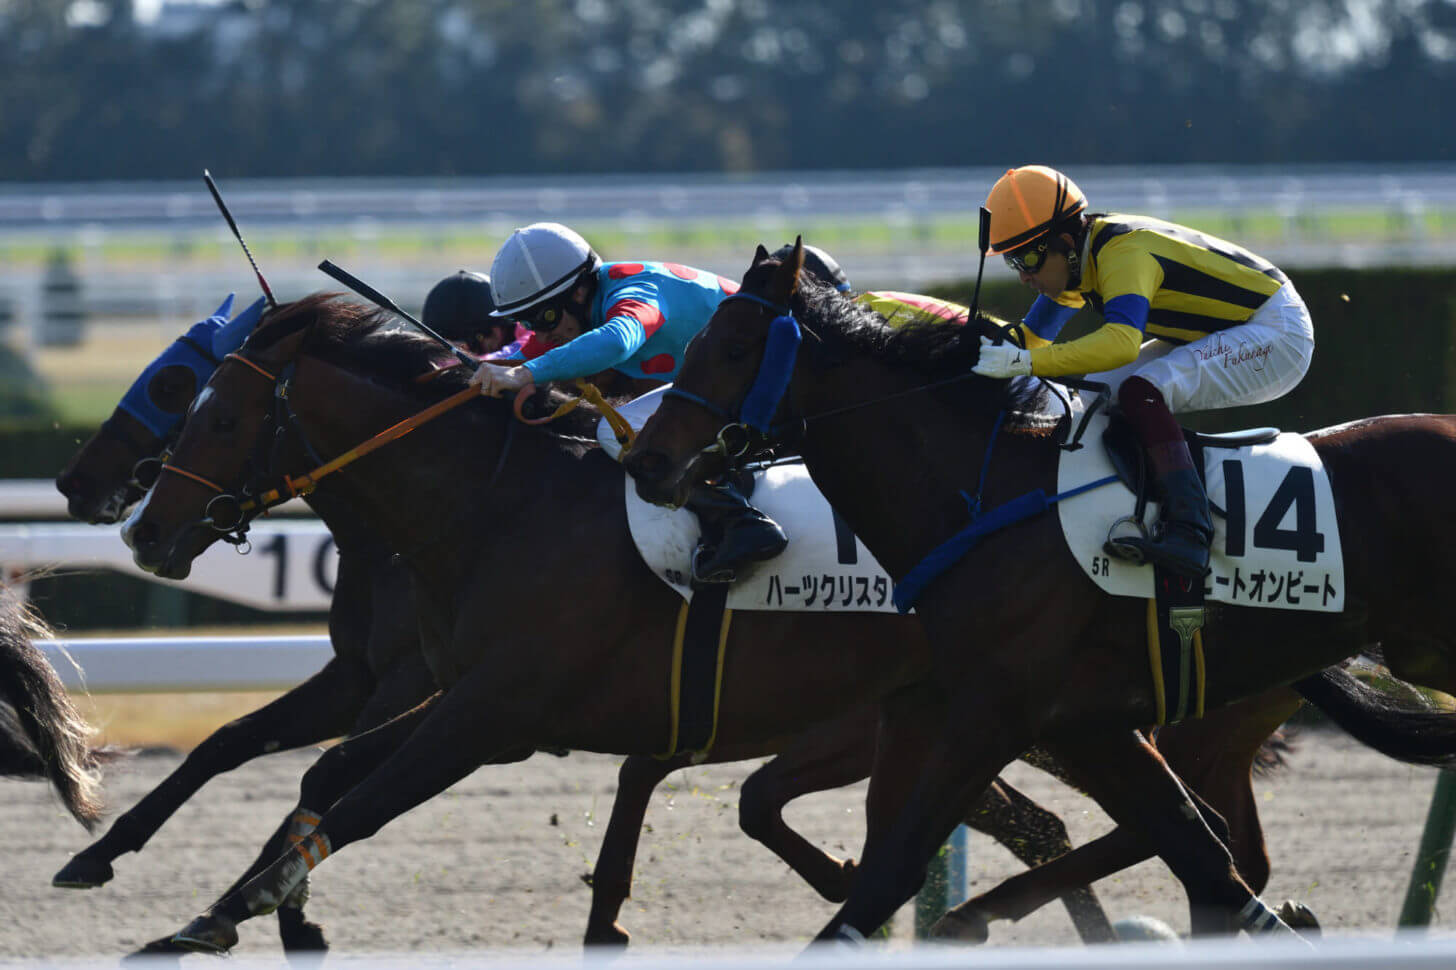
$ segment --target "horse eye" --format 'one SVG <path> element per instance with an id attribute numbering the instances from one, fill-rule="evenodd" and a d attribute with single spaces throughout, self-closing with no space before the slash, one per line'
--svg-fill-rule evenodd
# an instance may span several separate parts
<path id="1" fill-rule="evenodd" d="M 234 431 L 237 426 L 237 418 L 229 416 L 219 416 L 212 422 L 212 427 L 215 432 L 222 433 L 228 433 Z"/>
<path id="2" fill-rule="evenodd" d="M 730 341 L 725 346 L 724 351 L 727 358 L 731 360 L 740 360 L 746 357 L 750 353 L 750 348 L 746 343 L 738 341 Z"/>

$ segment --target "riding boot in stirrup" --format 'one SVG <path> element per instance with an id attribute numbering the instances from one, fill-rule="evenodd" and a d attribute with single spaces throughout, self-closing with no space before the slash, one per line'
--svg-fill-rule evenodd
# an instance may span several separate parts
<path id="1" fill-rule="evenodd" d="M 727 483 L 699 484 L 690 491 L 686 506 L 698 516 L 702 535 L 693 555 L 692 574 L 695 583 L 731 583 L 736 577 L 738 567 L 747 563 L 767 560 L 779 555 L 788 545 L 788 537 L 780 526 L 752 505 L 738 489 Z"/>
<path id="2" fill-rule="evenodd" d="M 1180 576 L 1191 579 L 1201 579 L 1208 575 L 1212 529 L 1211 515 L 1204 485 L 1194 468 L 1185 441 L 1149 448 L 1153 466 L 1158 473 L 1156 486 L 1161 505 L 1160 520 L 1151 538 L 1118 539 L 1119 543 L 1134 547 L 1146 561 L 1158 564 Z M 1179 450 L 1183 453 L 1173 456 L 1158 453 Z"/>

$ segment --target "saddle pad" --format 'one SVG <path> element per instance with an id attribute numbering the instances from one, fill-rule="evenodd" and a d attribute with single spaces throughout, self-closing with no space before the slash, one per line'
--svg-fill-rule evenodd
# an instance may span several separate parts
<path id="1" fill-rule="evenodd" d="M 726 607 L 735 610 L 794 611 L 894 612 L 892 579 L 829 506 L 801 463 L 772 466 L 756 476 L 751 502 L 782 526 L 791 539 L 787 550 L 773 560 L 744 567 L 729 592 Z M 629 478 L 626 489 L 627 517 L 634 541 L 647 566 L 685 599 L 691 601 L 690 558 L 700 535 L 696 516 L 686 509 L 669 510 L 641 500 Z M 634 429 L 640 429 L 662 401 L 663 386 L 631 401 L 617 409 Z M 598 439 L 607 453 L 617 458 L 621 448 L 605 419 L 598 424 Z"/>
<path id="2" fill-rule="evenodd" d="M 1240 606 L 1326 612 L 1342 611 L 1345 595 L 1341 544 L 1330 482 L 1312 446 L 1301 434 L 1283 433 L 1271 443 L 1241 448 L 1204 447 L 1207 490 L 1213 510 L 1212 574 L 1204 581 L 1206 599 Z M 1057 502 L 1059 519 L 1070 550 L 1088 577 L 1109 595 L 1154 597 L 1153 568 L 1133 564 L 1107 554 L 1102 547 L 1114 520 L 1133 512 L 1134 496 L 1119 482 Z M 1108 419 L 1099 412 L 1089 423 L 1079 450 L 1062 452 L 1057 485 L 1059 493 L 1114 473 L 1101 441 Z M 1146 521 L 1156 522 L 1157 504 L 1150 502 Z"/>
<path id="3" fill-rule="evenodd" d="M 736 610 L 878 612 L 894 613 L 892 580 L 822 496 L 801 463 L 771 466 L 758 475 L 751 502 L 783 527 L 791 539 L 786 550 L 773 560 L 744 567 L 729 592 L 726 607 Z M 697 517 L 686 509 L 669 510 L 641 500 L 629 479 L 626 490 L 626 510 L 632 537 L 648 567 L 687 600 L 693 596 L 689 581 L 690 558 L 699 537 Z"/>

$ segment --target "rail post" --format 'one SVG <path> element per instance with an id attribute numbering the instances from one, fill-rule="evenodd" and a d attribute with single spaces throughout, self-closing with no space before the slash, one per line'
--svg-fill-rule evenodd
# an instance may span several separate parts
<path id="1" fill-rule="evenodd" d="M 1439 774 L 1430 805 L 1411 878 L 1398 921 L 1398 929 L 1425 928 L 1429 925 L 1435 903 L 1449 858 L 1456 827 L 1456 771 L 1444 770 Z"/>
<path id="2" fill-rule="evenodd" d="M 929 865 L 925 881 L 915 899 L 915 939 L 930 939 L 930 929 L 945 912 L 967 899 L 968 845 L 969 831 L 965 825 L 959 825 Z"/>

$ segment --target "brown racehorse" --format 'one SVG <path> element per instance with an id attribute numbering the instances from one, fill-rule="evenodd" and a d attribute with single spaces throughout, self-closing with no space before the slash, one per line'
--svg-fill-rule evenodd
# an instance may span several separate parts
<path id="1" fill-rule="evenodd" d="M 428 698 L 436 687 L 420 652 L 411 584 L 382 543 L 353 528 L 346 503 L 332 503 L 326 489 L 309 497 L 349 539 L 340 543 L 339 577 L 331 607 L 330 630 L 336 657 L 314 678 L 257 712 L 222 728 L 192 752 L 173 774 L 116 823 L 106 837 L 77 855 L 56 877 L 57 886 L 92 887 L 112 879 L 111 861 L 124 852 L 135 851 L 207 780 L 261 754 L 358 733 Z M 799 795 L 860 780 L 869 774 L 877 727 L 877 707 L 866 703 L 799 736 L 739 750 L 716 748 L 711 760 L 778 754 L 745 782 L 740 799 L 743 828 L 786 860 L 820 893 L 835 901 L 845 898 L 854 866 L 825 854 L 782 823 L 782 807 Z M 135 469 L 155 459 L 163 441 L 120 407 L 73 458 L 57 480 L 75 515 L 97 523 L 112 521 L 145 493 Z M 630 888 L 636 843 L 651 790 L 664 776 L 690 761 L 687 755 L 672 759 L 630 756 L 621 769 L 617 799 L 592 882 L 593 902 L 586 937 L 587 943 L 620 943 L 628 937 L 616 919 Z M 967 824 L 994 837 L 1031 866 L 1070 850 L 1062 822 L 1008 786 L 998 784 L 972 808 Z M 197 393 L 193 369 L 177 364 L 155 370 L 146 388 L 156 408 L 181 417 Z M 1070 887 L 1065 900 L 1084 939 L 1109 939 L 1111 927 L 1090 891 Z M 320 931 L 302 918 L 302 892 L 279 910 L 285 949 L 309 949 L 324 945 Z M 816 616 L 780 617 L 775 624 L 792 626 L 789 637 L 820 635 Z M 269 862 L 281 852 L 288 829 L 285 821 L 259 857 Z M 918 636 L 912 624 L 881 616 L 870 621 L 871 632 L 885 625 Z M 145 953 L 173 950 L 169 937 L 149 944 Z M 1256 819 L 1250 844 L 1261 844 Z M 262 867 L 256 864 L 240 882 Z"/>
<path id="2" fill-rule="evenodd" d="M 667 723 L 662 677 L 676 603 L 640 563 L 624 526 L 620 469 L 583 440 L 592 429 L 586 419 L 568 418 L 563 434 L 515 428 L 501 402 L 473 402 L 320 484 L 318 493 L 352 504 L 415 568 L 425 655 L 446 689 L 401 718 L 334 748 L 305 778 L 299 810 L 324 809 L 317 837 L 232 893 L 185 935 L 194 944 L 225 949 L 235 938 L 235 923 L 273 907 L 301 878 L 304 853 L 357 840 L 481 764 L 516 757 L 525 746 L 548 745 L 636 754 L 660 747 Z M 214 376 L 177 445 L 173 468 L 125 527 L 142 565 L 178 579 L 216 534 L 201 518 L 216 489 L 237 488 L 278 394 L 274 384 L 289 369 L 287 426 L 302 429 L 318 454 L 339 454 L 373 432 L 460 388 L 464 374 L 417 384 L 436 351 L 410 335 L 383 333 L 325 301 L 306 301 L 275 316 Z M 913 683 L 925 659 L 894 618 L 817 615 L 801 629 L 779 615 L 739 615 L 730 644 L 717 757 L 728 760 L 761 753 L 818 721 L 887 693 L 896 711 L 871 788 L 870 827 L 882 826 L 890 813 L 882 802 L 904 786 L 895 775 L 905 747 L 918 747 L 917 714 L 926 710 L 923 686 Z M 561 610 L 539 578 L 579 575 L 584 563 L 597 564 L 592 581 L 570 590 L 572 610 Z M 1073 777 L 1095 793 L 1110 783 L 1081 770 Z M 538 542 L 540 522 L 565 534 Z"/>
<path id="3" fill-rule="evenodd" d="M 722 471 L 723 454 L 740 441 L 739 411 L 758 381 L 771 331 L 787 333 L 779 318 L 795 319 L 803 342 L 791 364 L 775 361 L 764 371 L 781 379 L 768 408 L 791 434 L 821 490 L 891 575 L 899 578 L 966 522 L 966 497 L 988 467 L 982 499 L 989 510 L 1038 489 L 1054 495 L 1058 450 L 1026 415 L 1040 412 L 1045 392 L 1033 381 L 994 381 L 968 375 L 989 320 L 965 329 L 918 325 L 892 332 L 877 315 L 799 273 L 803 251 L 780 263 L 760 248 L 738 294 L 726 300 L 689 349 L 675 389 L 638 438 L 626 462 L 645 498 L 679 505 L 687 482 Z M 1174 773 L 1131 728 L 1155 718 L 1154 696 L 1146 662 L 1143 603 L 1103 596 L 1068 553 L 1055 517 L 1041 514 L 994 533 L 926 588 L 915 606 L 932 642 L 936 674 L 951 711 L 922 755 L 917 784 L 889 833 L 869 843 L 851 896 L 819 939 L 857 939 L 881 925 L 920 885 L 928 859 L 952 829 L 959 803 L 989 782 L 1009 759 L 1037 742 L 1078 764 L 1098 758 L 1124 780 L 1103 806 L 1146 836 L 1188 889 L 1195 933 L 1283 927 L 1236 874 L 1226 849 L 1195 813 Z M 1344 547 L 1361 551 L 1346 561 L 1347 609 L 1336 615 L 1221 607 L 1208 637 L 1214 656 L 1207 673 L 1207 702 L 1214 707 L 1301 679 L 1378 641 L 1396 675 L 1449 692 L 1456 684 L 1448 622 L 1428 593 L 1455 580 L 1452 525 L 1431 513 L 1445 507 L 1445 484 L 1456 471 L 1456 417 L 1407 416 L 1374 419 L 1309 436 L 1330 473 Z M 1410 753 L 1445 761 L 1456 749 L 1456 717 L 1429 717 L 1408 740 Z M 1003 414 L 1008 432 L 994 436 Z"/>

